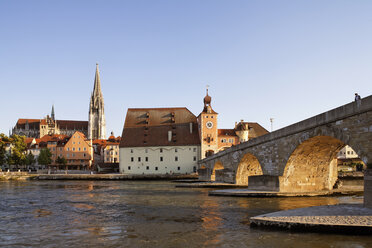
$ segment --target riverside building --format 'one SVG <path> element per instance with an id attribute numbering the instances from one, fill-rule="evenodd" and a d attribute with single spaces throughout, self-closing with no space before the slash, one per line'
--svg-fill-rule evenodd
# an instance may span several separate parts
<path id="1" fill-rule="evenodd" d="M 269 132 L 257 123 L 242 121 L 235 124 L 235 129 L 218 129 L 218 113 L 213 110 L 211 104 L 212 99 L 208 94 L 208 89 L 204 101 L 204 106 L 203 110 L 197 117 L 186 108 L 140 108 L 128 109 L 124 125 L 121 142 L 119 147 L 120 151 L 120 172 L 128 174 L 183 174 L 196 172 L 197 165 L 197 161 L 232 146 L 267 133 Z"/>
<path id="2" fill-rule="evenodd" d="M 196 116 L 186 108 L 143 108 L 139 109 L 128 109 L 126 117 L 120 145 L 120 172 L 130 174 L 169 174 L 178 173 L 183 174 L 196 172 L 197 162 L 200 158 L 200 145 L 197 121 Z"/>

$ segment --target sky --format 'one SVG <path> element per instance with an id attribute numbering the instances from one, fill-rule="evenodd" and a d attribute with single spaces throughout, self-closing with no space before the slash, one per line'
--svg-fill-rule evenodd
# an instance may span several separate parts
<path id="1" fill-rule="evenodd" d="M 105 107 L 107 134 L 113 131 L 116 136 L 121 135 L 127 109 L 139 107 L 186 107 L 196 115 L 202 111 L 206 85 L 212 98 L 212 108 L 219 113 L 218 128 L 233 128 L 236 121 L 257 122 L 270 131 L 270 118 L 274 118 L 273 126 L 274 130 L 281 128 L 353 101 L 355 91 L 363 97 L 372 95 L 372 1 L 364 0 L 263 1 L 239 0 L 147 0 L 120 1 L 104 0 L 74 1 L 0 0 L 0 131 L 7 134 L 19 118 L 42 118 L 49 114 L 54 103 L 56 119 L 75 120 L 88 120 L 89 100 L 93 88 L 95 67 L 98 62 Z"/>

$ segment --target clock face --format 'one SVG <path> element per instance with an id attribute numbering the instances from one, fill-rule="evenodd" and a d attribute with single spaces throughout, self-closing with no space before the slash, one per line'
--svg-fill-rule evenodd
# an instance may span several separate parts
<path id="1" fill-rule="evenodd" d="M 210 129 L 213 127 L 213 123 L 210 121 L 209 120 L 206 124 L 206 126 L 209 130 Z"/>

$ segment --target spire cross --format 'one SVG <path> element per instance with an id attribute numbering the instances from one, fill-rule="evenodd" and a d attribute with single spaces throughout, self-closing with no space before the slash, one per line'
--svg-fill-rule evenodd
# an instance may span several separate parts
<path id="1" fill-rule="evenodd" d="M 206 90 L 208 96 L 208 88 L 211 86 L 207 85 L 206 86 Z"/>

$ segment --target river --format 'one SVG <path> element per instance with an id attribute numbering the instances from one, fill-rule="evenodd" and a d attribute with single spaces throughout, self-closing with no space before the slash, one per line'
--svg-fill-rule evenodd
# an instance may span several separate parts
<path id="1" fill-rule="evenodd" d="M 249 223 L 250 217 L 270 212 L 301 207 L 331 204 L 361 202 L 362 197 L 311 197 L 289 198 L 250 198 L 216 197 L 208 196 L 208 189 L 175 188 L 173 182 L 157 181 L 0 181 L 0 247 L 297 247 L 372 247 L 372 237 L 364 236 L 308 233 L 294 233 L 250 228 Z"/>

